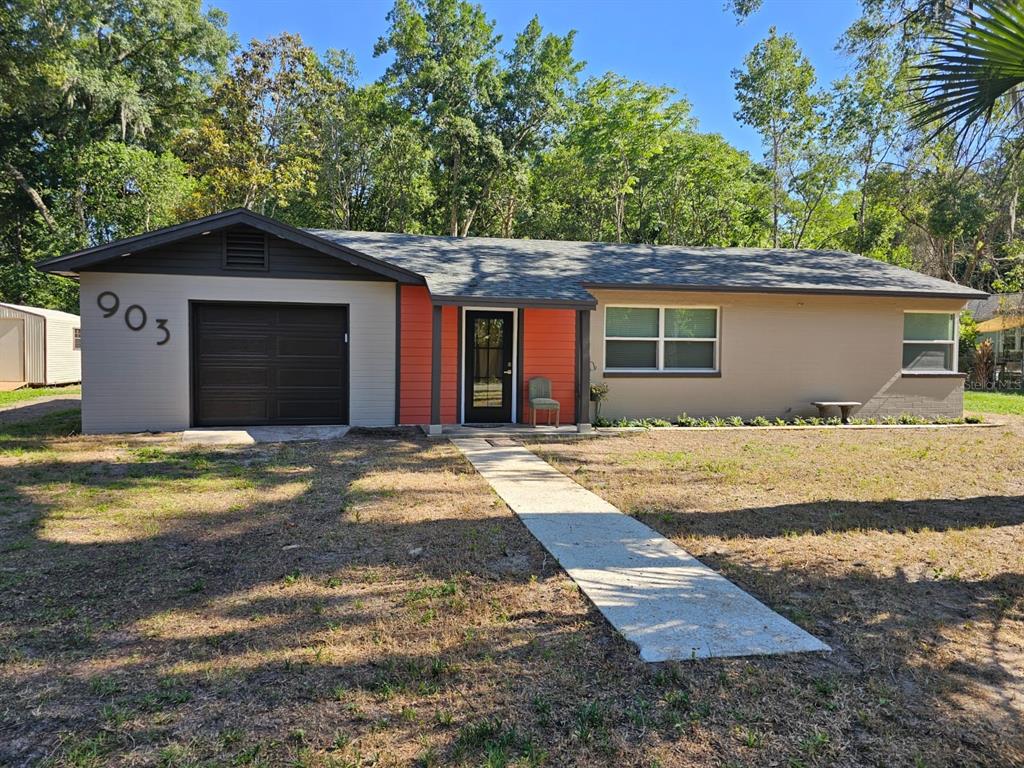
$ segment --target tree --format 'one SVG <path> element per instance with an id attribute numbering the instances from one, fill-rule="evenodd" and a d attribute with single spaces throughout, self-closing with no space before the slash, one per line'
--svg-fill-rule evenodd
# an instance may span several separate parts
<path id="1" fill-rule="evenodd" d="M 15 301 L 74 308 L 75 289 L 58 279 L 36 273 L 31 265 L 35 260 L 92 244 L 110 226 L 128 235 L 128 222 L 123 226 L 86 200 L 97 179 L 83 186 L 79 175 L 87 158 L 113 157 L 109 141 L 144 150 L 120 159 L 144 173 L 128 182 L 130 188 L 156 180 L 144 172 L 153 159 L 162 157 L 179 128 L 192 122 L 212 81 L 222 71 L 230 42 L 224 31 L 225 16 L 217 10 L 202 12 L 199 0 L 112 0 L 100 4 L 85 0 L 11 0 L 0 5 L 4 45 L 0 47 L 0 176 L 5 182 L 0 188 L 0 297 Z M 101 226 L 90 218 L 94 214 L 107 222 Z M 116 179 L 99 186 L 117 187 Z M 113 163 L 122 172 L 125 163 Z"/>
<path id="2" fill-rule="evenodd" d="M 780 222 L 784 208 L 784 188 L 794 174 L 793 165 L 799 156 L 799 150 L 818 120 L 816 112 L 817 99 L 811 91 L 816 81 L 813 67 L 803 55 L 790 35 L 778 35 L 772 26 L 767 38 L 757 44 L 745 59 L 745 69 L 733 71 L 737 99 L 740 107 L 735 116 L 740 121 L 753 127 L 761 133 L 772 178 L 772 245 L 777 248 L 780 243 Z"/>
<path id="3" fill-rule="evenodd" d="M 499 39 L 481 7 L 461 0 L 397 0 L 388 17 L 391 27 L 375 48 L 375 56 L 390 52 L 396 57 L 385 73 L 384 83 L 394 90 L 396 101 L 419 122 L 432 156 L 434 185 L 445 226 L 451 236 L 467 236 L 481 208 L 488 204 L 498 182 L 515 175 L 513 170 L 543 144 L 580 66 L 572 57 L 572 34 L 564 37 L 544 35 L 536 18 L 518 35 L 511 51 L 502 58 L 498 53 Z"/>
<path id="4" fill-rule="evenodd" d="M 935 132 L 958 125 L 961 132 L 977 122 L 991 117 L 999 100 L 1009 97 L 1018 119 L 1024 118 L 1024 107 L 1021 103 L 1019 89 L 1024 82 L 1024 5 L 1018 0 L 996 3 L 985 0 L 975 0 L 969 7 L 960 9 L 947 20 L 935 41 L 935 47 L 921 65 L 921 73 L 916 80 L 917 101 L 914 105 L 914 120 L 920 126 L 936 125 Z"/>
<path id="5" fill-rule="evenodd" d="M 192 213 L 200 215 L 238 206 L 252 209 L 266 215 L 282 217 L 296 224 L 315 224 L 301 215 L 307 210 L 306 201 L 315 198 L 325 143 L 325 129 L 332 120 L 343 119 L 344 102 L 351 89 L 351 63 L 346 54 L 334 52 L 335 68 L 329 68 L 297 35 L 283 34 L 264 42 L 255 40 L 234 59 L 231 73 L 216 84 L 206 115 L 196 127 L 183 132 L 177 146 L 199 180 Z"/>

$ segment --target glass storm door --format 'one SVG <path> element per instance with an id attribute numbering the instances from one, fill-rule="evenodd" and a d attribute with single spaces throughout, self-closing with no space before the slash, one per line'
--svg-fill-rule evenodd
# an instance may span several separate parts
<path id="1" fill-rule="evenodd" d="M 488 311 L 467 311 L 465 319 L 466 336 L 465 355 L 465 421 L 471 423 L 506 423 L 512 420 L 512 328 L 513 316 L 512 312 Z"/>

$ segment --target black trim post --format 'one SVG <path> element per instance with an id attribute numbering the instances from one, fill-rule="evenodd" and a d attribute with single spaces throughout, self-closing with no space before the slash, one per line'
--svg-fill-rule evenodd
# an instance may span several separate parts
<path id="1" fill-rule="evenodd" d="M 430 434 L 440 434 L 441 418 L 440 414 L 441 392 L 441 371 L 442 309 L 442 305 L 434 305 L 432 316 L 432 355 L 431 378 L 431 411 Z"/>
<path id="2" fill-rule="evenodd" d="M 463 381 L 464 369 L 463 335 L 464 313 L 463 306 L 457 306 L 456 311 L 457 333 L 457 347 L 456 352 L 457 360 L 456 383 L 457 388 L 456 399 L 456 422 L 460 424 L 464 421 L 463 409 L 464 393 Z"/>
<path id="3" fill-rule="evenodd" d="M 516 381 L 517 401 L 514 405 L 516 423 L 526 423 L 524 403 L 528 400 L 525 390 L 524 365 L 524 349 L 525 307 L 521 306 L 517 308 L 516 354 Z"/>
<path id="4" fill-rule="evenodd" d="M 402 292 L 402 283 L 396 283 L 395 306 L 395 340 L 394 401 L 394 422 L 397 427 L 401 422 L 400 416 L 401 400 L 401 344 L 402 322 L 401 308 Z"/>
<path id="5" fill-rule="evenodd" d="M 576 418 L 577 425 L 590 425 L 590 374 L 591 370 L 590 347 L 590 310 L 578 310 L 576 327 L 577 371 L 577 395 Z"/>

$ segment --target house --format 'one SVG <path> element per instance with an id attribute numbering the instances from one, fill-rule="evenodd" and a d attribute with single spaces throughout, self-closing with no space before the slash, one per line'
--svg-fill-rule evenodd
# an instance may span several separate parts
<path id="1" fill-rule="evenodd" d="M 40 268 L 80 279 L 85 351 L 83 425 L 87 432 L 179 430 L 193 426 L 276 424 L 428 425 L 527 422 L 526 384 L 534 375 L 549 378 L 565 422 L 590 422 L 590 382 L 607 382 L 611 390 L 601 412 L 609 418 L 690 415 L 783 416 L 815 412 L 810 402 L 822 399 L 860 400 L 862 415 L 912 414 L 954 417 L 962 414 L 963 375 L 957 372 L 957 315 L 967 301 L 986 294 L 867 258 L 834 251 L 710 248 L 448 237 L 298 229 L 244 210 L 234 210 L 46 261 Z"/>
<path id="2" fill-rule="evenodd" d="M 991 294 L 984 302 L 969 302 L 967 307 L 977 321 L 978 340 L 991 342 L 995 359 L 992 373 L 994 381 L 989 383 L 1001 388 L 1018 389 L 1024 384 L 1022 377 L 1022 351 L 1024 347 L 1024 293 Z"/>
<path id="3" fill-rule="evenodd" d="M 80 316 L 55 310 L 0 303 L 0 382 L 8 388 L 17 384 L 40 385 L 57 385 L 81 382 Z"/>

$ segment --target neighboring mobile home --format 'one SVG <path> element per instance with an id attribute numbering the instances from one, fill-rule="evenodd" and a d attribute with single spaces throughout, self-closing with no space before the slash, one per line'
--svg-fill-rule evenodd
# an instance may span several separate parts
<path id="1" fill-rule="evenodd" d="M 81 382 L 80 316 L 55 310 L 0 303 L 0 382 L 6 384 L 53 385 Z"/>
<path id="2" fill-rule="evenodd" d="M 43 262 L 41 269 L 79 278 L 85 335 L 83 426 L 87 432 L 179 430 L 194 426 L 278 424 L 426 425 L 527 422 L 526 384 L 534 375 L 549 378 L 565 422 L 590 422 L 589 384 L 606 381 L 611 389 L 601 413 L 609 418 L 690 415 L 788 416 L 815 413 L 814 400 L 857 400 L 863 415 L 961 416 L 964 375 L 957 372 L 957 315 L 967 301 L 986 294 L 863 257 L 834 251 L 684 247 L 429 236 L 297 229 L 244 210 L 235 210 Z"/>

